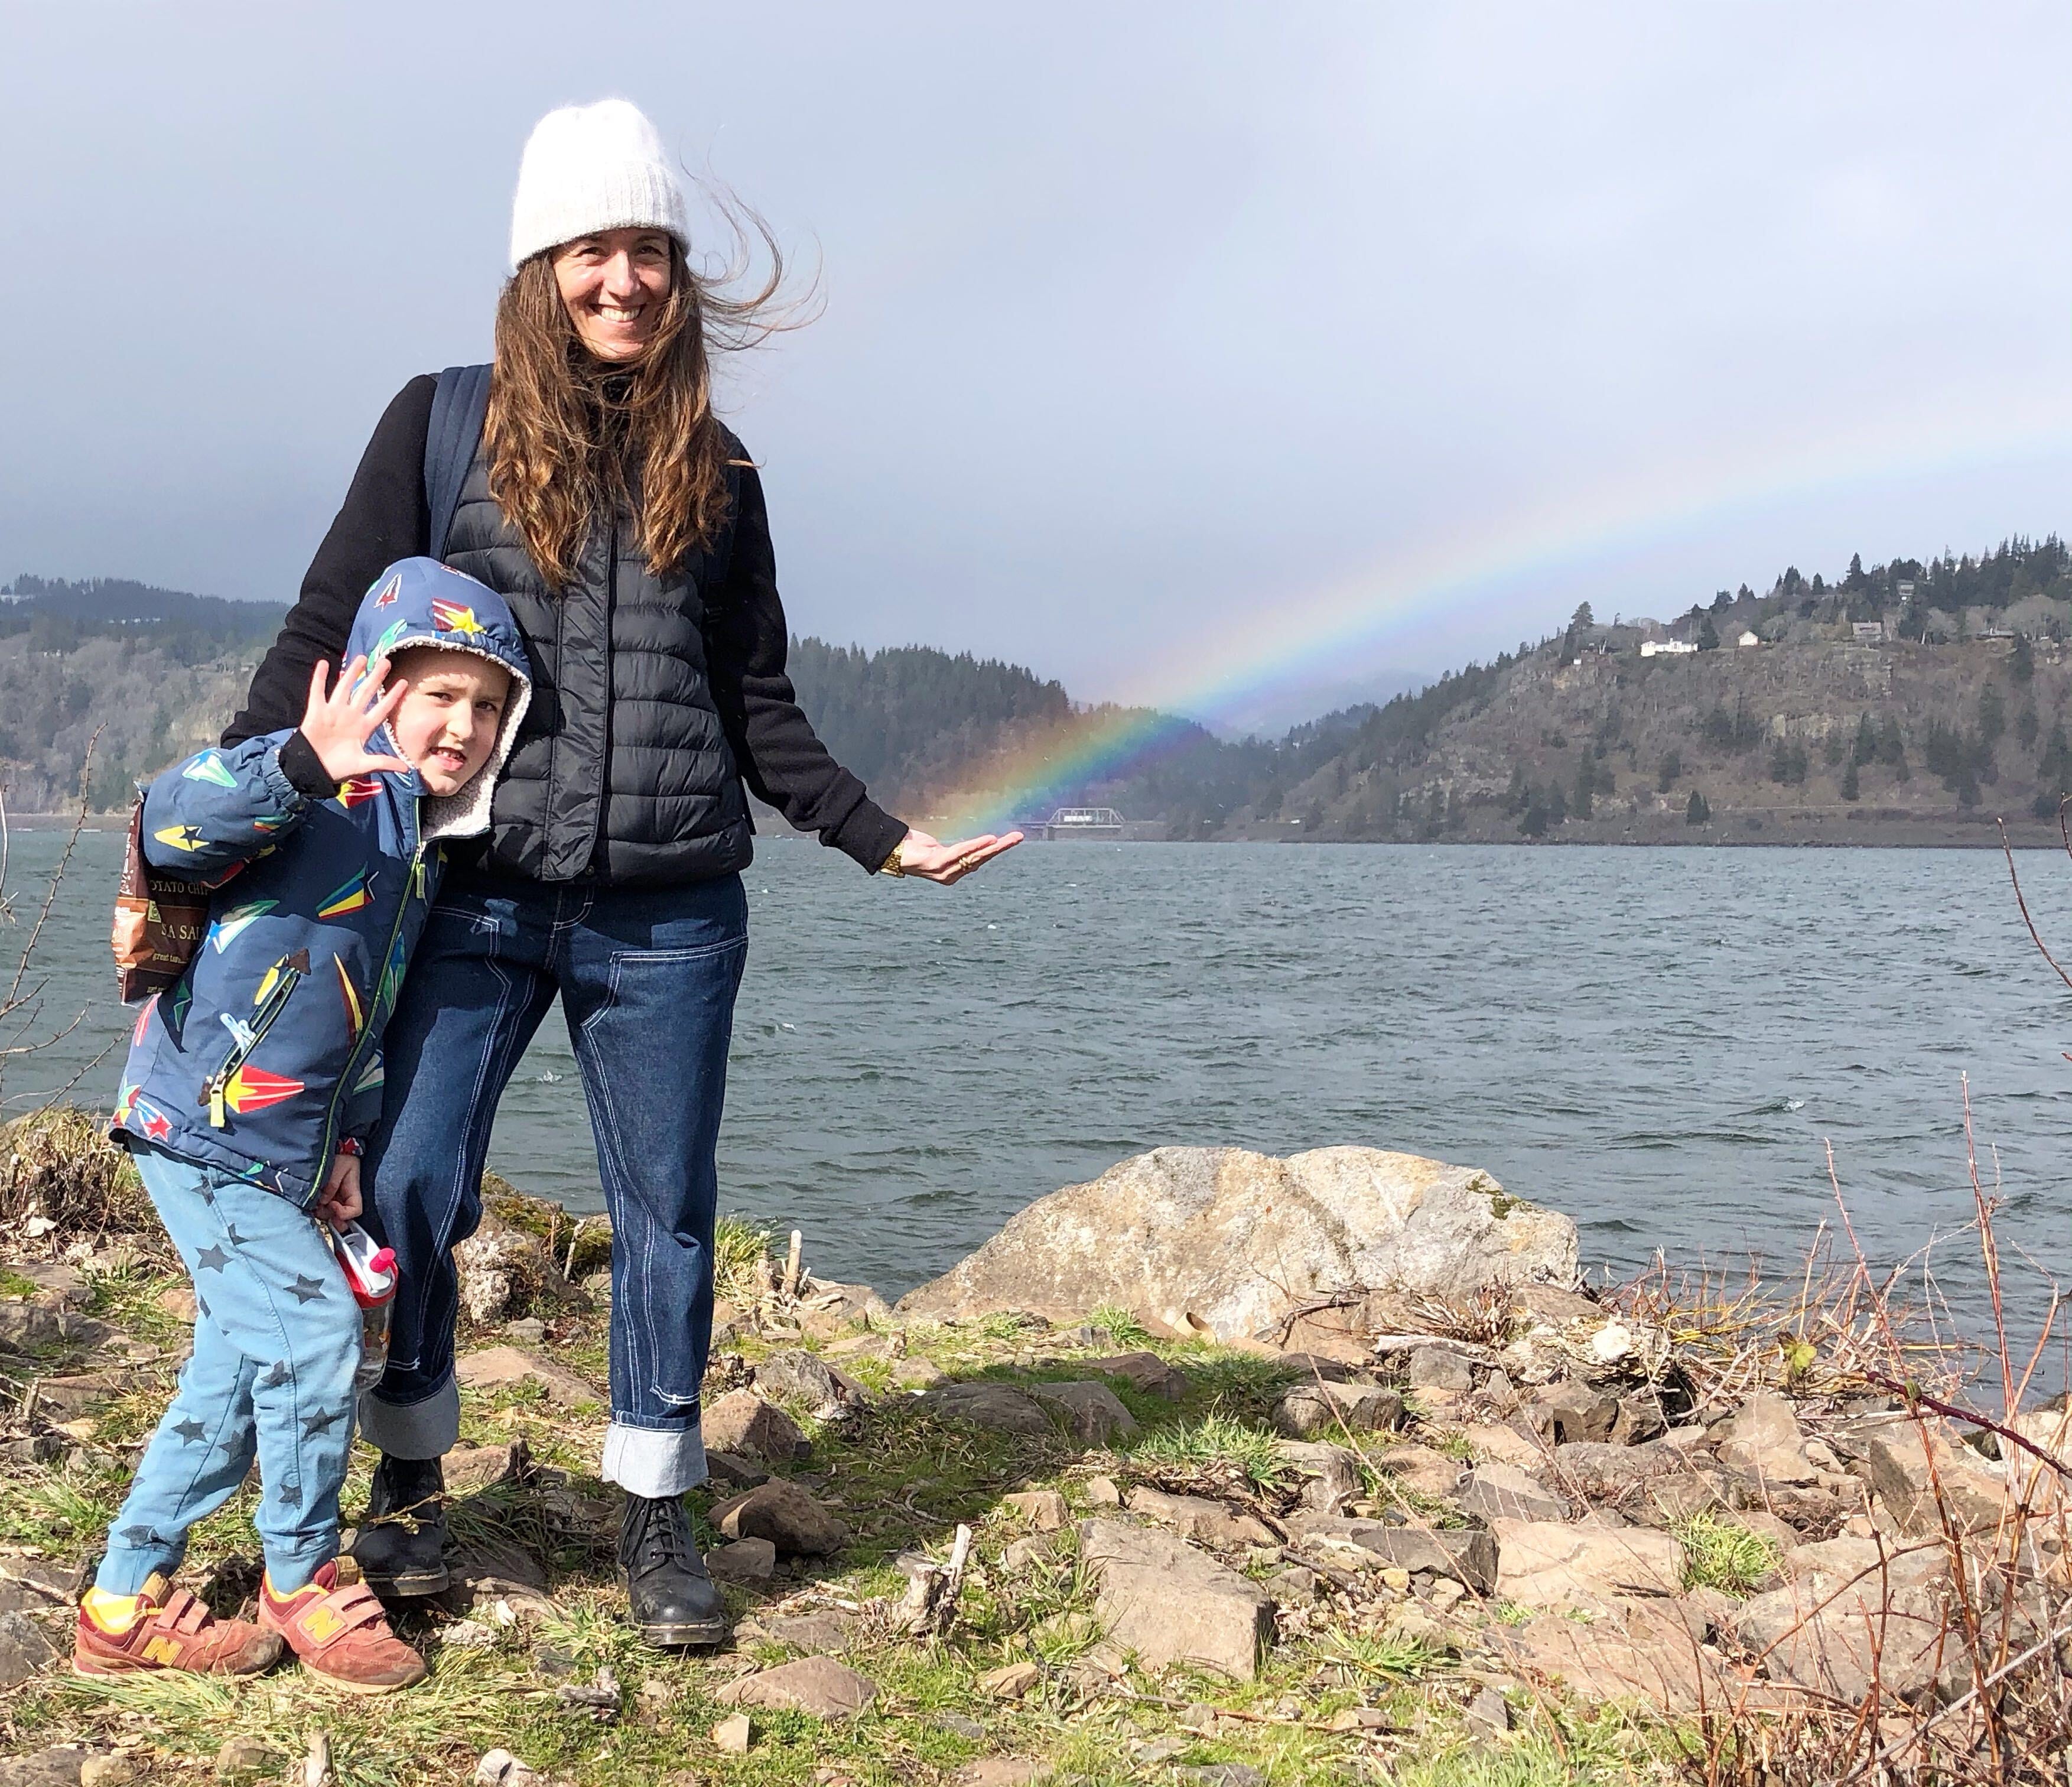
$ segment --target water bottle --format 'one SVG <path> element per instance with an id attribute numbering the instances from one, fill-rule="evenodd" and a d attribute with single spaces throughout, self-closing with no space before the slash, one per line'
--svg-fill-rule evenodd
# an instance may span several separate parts
<path id="1" fill-rule="evenodd" d="M 358 1224 L 350 1222 L 331 1230 L 331 1243 L 356 1304 L 361 1311 L 363 1327 L 362 1356 L 355 1378 L 356 1392 L 367 1390 L 378 1382 L 385 1370 L 392 1307 L 397 1280 L 393 1250 L 379 1246 Z"/>

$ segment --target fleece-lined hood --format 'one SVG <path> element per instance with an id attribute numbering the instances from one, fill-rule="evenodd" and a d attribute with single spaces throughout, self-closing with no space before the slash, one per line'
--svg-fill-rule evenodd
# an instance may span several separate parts
<path id="1" fill-rule="evenodd" d="M 421 836 L 426 839 L 479 835 L 487 830 L 493 790 L 529 704 L 532 684 L 529 659 L 523 636 L 500 595 L 484 583 L 430 558 L 417 557 L 397 562 L 383 572 L 365 595 L 350 632 L 341 669 L 356 657 L 392 659 L 415 646 L 464 652 L 502 666 L 512 678 L 495 746 L 481 768 L 454 795 L 436 797 L 424 792 L 420 777 L 411 776 L 421 801 Z M 384 725 L 376 748 L 400 755 L 393 732 Z"/>

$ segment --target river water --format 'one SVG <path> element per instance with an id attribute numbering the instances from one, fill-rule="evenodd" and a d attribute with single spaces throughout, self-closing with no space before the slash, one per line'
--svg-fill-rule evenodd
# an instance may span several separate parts
<path id="1" fill-rule="evenodd" d="M 2033 950 L 1997 854 L 1983 851 L 1030 844 L 956 890 L 867 879 L 837 854 L 787 838 L 763 841 L 748 876 L 752 931 L 722 1147 L 722 1208 L 807 1232 L 813 1268 L 897 1293 L 949 1266 L 1030 1200 L 1162 1143 L 1235 1144 L 1276 1153 L 1343 1142 L 1413 1151 L 1487 1169 L 1511 1192 L 1573 1215 L 1589 1266 L 1622 1275 L 1663 1250 L 1672 1261 L 1762 1259 L 1787 1269 L 1834 1212 L 1824 1143 L 1864 1239 L 1882 1258 L 1899 1258 L 1971 1217 L 1963 1118 L 1966 1075 L 1983 1172 L 2006 1196 L 2000 1238 L 2056 1274 L 2072 1270 L 2072 1190 L 2062 1143 L 2072 1122 L 2072 997 Z M 76 1097 L 105 1102 L 115 1085 L 126 1019 L 113 998 L 105 939 L 121 839 L 111 832 L 84 836 L 40 951 L 43 1032 L 84 1014 L 62 1042 L 11 1063 L 1 1089 L 12 1110 L 80 1075 Z M 501 1110 L 491 1164 L 522 1188 L 594 1210 L 598 1186 L 579 1078 L 557 1015 L 537 1039 Z M 2019 859 L 2038 925 L 2072 952 L 2072 863 L 2040 852 Z M 38 831 L 14 838 L 14 925 L 0 928 L 0 960 L 12 961 L 61 836 Z M 1948 1244 L 1942 1277 L 1961 1320 L 1980 1319 L 1980 1280 L 1962 1238 Z M 2032 1312 L 2040 1295 L 2025 1266 L 2015 1294 Z"/>

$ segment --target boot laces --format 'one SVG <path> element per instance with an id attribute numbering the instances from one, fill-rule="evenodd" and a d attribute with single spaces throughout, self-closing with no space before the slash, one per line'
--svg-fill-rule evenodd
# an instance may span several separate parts
<path id="1" fill-rule="evenodd" d="M 657 1568 L 691 1568 L 697 1555 L 690 1533 L 687 1514 L 679 1497 L 630 1497 L 626 1563 L 636 1574 L 645 1574 Z"/>

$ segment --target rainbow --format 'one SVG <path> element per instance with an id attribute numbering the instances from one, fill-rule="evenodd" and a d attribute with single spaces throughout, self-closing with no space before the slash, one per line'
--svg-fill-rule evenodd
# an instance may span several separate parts
<path id="1" fill-rule="evenodd" d="M 1045 813 L 1089 784 L 1137 773 L 1192 735 L 1180 711 L 1209 724 L 1268 690 L 1406 632 L 1444 610 L 1453 618 L 1487 605 L 1515 585 L 1669 540 L 1702 524 L 1780 500 L 1810 498 L 1923 474 L 1953 472 L 2035 455 L 2072 454 L 2072 430 L 2062 405 L 2033 398 L 1992 411 L 1926 407 L 1809 440 L 1650 467 L 1589 492 L 1500 517 L 1471 536 L 1457 532 L 1394 551 L 1317 589 L 1267 605 L 1245 626 L 1193 639 L 1143 678 L 1147 706 L 1087 710 L 1071 724 L 1004 753 L 979 769 L 985 785 L 961 788 L 935 804 L 931 827 L 948 838 L 994 828 L 1016 817 Z"/>

